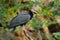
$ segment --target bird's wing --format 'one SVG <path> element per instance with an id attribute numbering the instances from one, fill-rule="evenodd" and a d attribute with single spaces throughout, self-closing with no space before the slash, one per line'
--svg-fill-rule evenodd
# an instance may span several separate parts
<path id="1" fill-rule="evenodd" d="M 11 20 L 10 25 L 12 27 L 14 27 L 21 24 L 28 22 L 30 19 L 30 15 L 26 14 L 22 15 L 21 13 L 20 15 L 18 15 Z"/>
<path id="2" fill-rule="evenodd" d="M 30 15 L 26 14 L 28 15 L 22 15 L 18 17 L 20 17 L 19 20 L 20 20 L 19 23 L 22 24 L 28 22 L 30 19 Z"/>

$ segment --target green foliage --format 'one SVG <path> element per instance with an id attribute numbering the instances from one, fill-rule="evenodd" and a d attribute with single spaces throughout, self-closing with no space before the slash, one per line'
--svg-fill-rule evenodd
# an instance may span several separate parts
<path id="1" fill-rule="evenodd" d="M 29 9 L 33 6 L 33 2 L 31 1 L 28 2 L 24 4 L 19 3 L 18 4 L 19 0 L 0 0 L 0 23 L 4 24 L 3 23 L 6 25 L 6 22 L 10 23 L 9 22 L 15 15 L 16 17 L 16 11 L 14 11 L 20 9 L 29 8 Z"/>
<path id="2" fill-rule="evenodd" d="M 39 14 L 45 16 L 43 15 L 48 15 L 53 17 L 54 16 L 58 14 L 59 16 L 60 14 L 60 4 L 58 2 L 54 1 L 51 2 L 46 5 L 44 5 L 41 3 L 37 1 L 36 2 L 30 1 L 24 4 L 18 3 L 19 0 L 12 0 L 14 1 L 10 0 L 11 1 L 7 0 L 3 0 L 5 1 L 0 0 L 0 6 L 1 4 L 0 11 L 0 15 L 1 13 L 0 17 L 1 21 L 0 19 L 0 23 L 8 21 L 13 18 L 16 14 L 16 12 L 14 12 L 15 10 L 20 9 L 28 8 L 32 8 L 33 4 L 38 5 L 42 8 L 42 10 L 36 9 L 36 10 Z M 36 24 L 43 24 L 41 23 L 51 24 L 53 22 L 50 20 L 45 19 L 41 22 L 43 23 L 39 22 L 39 20 L 35 18 L 34 17 L 33 22 L 37 22 L 35 23 L 32 23 L 33 27 L 34 25 L 35 24 L 37 25 L 35 26 L 39 26 Z M 56 7 L 58 9 L 53 11 L 52 11 L 49 9 L 53 7 Z M 12 15 L 10 15 L 9 20 L 7 17 L 9 16 L 8 12 L 9 13 L 8 11 L 11 11 Z M 11 6 L 12 7 L 9 6 L 10 4 Z M 54 20 L 53 24 L 55 22 Z M 7 19 L 8 19 L 8 20 L 7 21 Z"/>
<path id="3" fill-rule="evenodd" d="M 58 33 L 53 33 L 54 37 L 58 40 L 60 40 L 60 32 L 56 32 Z"/>
<path id="4" fill-rule="evenodd" d="M 47 25 L 56 23 L 55 19 L 54 19 L 55 15 L 60 15 L 60 2 L 59 2 L 56 0 L 52 1 L 46 5 L 45 5 L 38 1 L 35 2 L 31 1 L 24 3 L 26 4 L 19 3 L 19 0 L 9 0 L 11 1 L 7 0 L 0 0 L 0 23 L 3 24 L 4 28 L 6 26 L 6 22 L 8 22 L 9 24 L 9 22 L 13 17 L 17 15 L 15 10 L 22 9 L 31 9 L 33 5 L 39 5 L 39 8 L 40 6 L 42 10 L 38 9 L 35 9 L 40 15 L 45 16 L 45 15 L 51 17 L 53 20 L 53 21 L 47 18 L 44 18 L 42 21 L 40 18 L 40 20 L 37 18 L 35 17 L 38 16 L 34 14 L 34 15 L 33 19 L 29 22 L 28 21 L 27 25 L 31 25 L 33 28 L 38 30 L 38 29 L 42 28 L 43 23 L 44 24 L 48 24 Z M 58 35 L 60 34 L 57 33 L 55 34 L 54 34 L 56 38 L 60 39 L 59 38 Z M 53 8 L 54 8 L 54 10 L 50 10 Z"/>

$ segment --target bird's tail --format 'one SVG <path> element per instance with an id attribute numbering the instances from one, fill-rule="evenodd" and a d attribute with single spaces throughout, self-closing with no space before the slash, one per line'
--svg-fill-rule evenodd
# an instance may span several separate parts
<path id="1" fill-rule="evenodd" d="M 14 28 L 10 28 L 12 27 L 8 24 L 7 23 L 7 27 L 10 32 L 14 31 L 16 29 Z"/>

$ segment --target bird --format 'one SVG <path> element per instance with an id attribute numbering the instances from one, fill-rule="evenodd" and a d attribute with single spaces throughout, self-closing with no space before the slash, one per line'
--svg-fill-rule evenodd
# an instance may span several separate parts
<path id="1" fill-rule="evenodd" d="M 26 25 L 26 23 L 30 21 L 33 17 L 33 12 L 30 10 L 21 10 L 19 14 L 17 11 L 17 15 L 11 19 L 11 20 L 8 26 L 9 29 L 13 28 L 13 30 L 15 30 L 17 26 L 21 26 Z"/>

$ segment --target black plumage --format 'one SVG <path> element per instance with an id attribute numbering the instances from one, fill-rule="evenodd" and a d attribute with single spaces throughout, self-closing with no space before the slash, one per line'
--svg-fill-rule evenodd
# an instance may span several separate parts
<path id="1" fill-rule="evenodd" d="M 23 11 L 19 11 L 21 12 L 19 13 L 11 20 L 9 25 L 7 26 L 10 28 L 15 28 L 20 25 L 21 26 L 25 25 L 28 21 L 32 19 L 33 15 L 32 11 L 30 10 L 21 10 Z"/>

